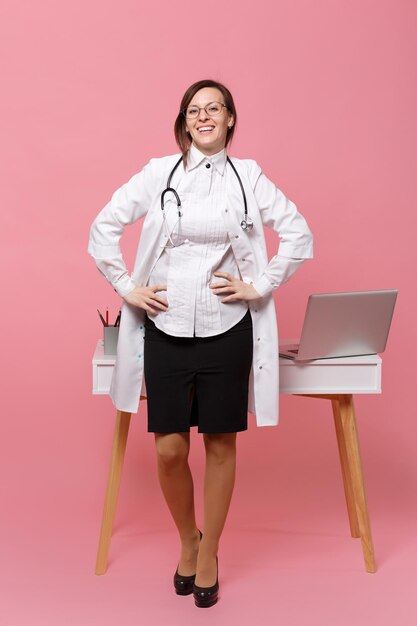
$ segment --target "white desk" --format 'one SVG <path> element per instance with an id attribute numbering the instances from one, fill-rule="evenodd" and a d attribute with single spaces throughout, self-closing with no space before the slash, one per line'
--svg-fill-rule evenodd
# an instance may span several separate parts
<path id="1" fill-rule="evenodd" d="M 318 360 L 302 363 L 297 363 L 288 359 L 280 358 L 280 393 L 331 400 L 351 534 L 350 536 L 361 539 L 366 571 L 372 573 L 376 571 L 373 544 L 365 491 L 353 399 L 353 394 L 381 394 L 381 373 L 382 359 L 377 355 Z M 104 574 L 107 567 L 107 560 L 113 526 L 131 414 L 117 411 L 115 430 L 96 565 L 96 574 Z M 98 340 L 93 359 L 93 394 L 108 394 L 115 360 L 114 356 L 104 355 L 103 340 Z M 287 340 L 280 343 L 295 343 L 297 340 Z"/>

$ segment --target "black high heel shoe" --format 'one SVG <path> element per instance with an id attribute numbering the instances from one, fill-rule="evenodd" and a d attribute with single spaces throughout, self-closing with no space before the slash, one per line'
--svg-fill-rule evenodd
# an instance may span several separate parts
<path id="1" fill-rule="evenodd" d="M 183 576 L 178 573 L 178 565 L 173 579 L 175 590 L 178 595 L 190 595 L 193 591 L 193 586 L 196 574 L 189 576 Z M 200 542 L 202 538 L 202 534 L 199 529 L 200 537 Z"/>
<path id="2" fill-rule="evenodd" d="M 196 606 L 201 608 L 210 607 L 216 603 L 218 599 L 219 586 L 218 577 L 218 559 L 216 555 L 216 560 L 217 574 L 216 581 L 214 585 L 210 587 L 201 587 L 194 584 L 193 587 L 193 595 Z"/>

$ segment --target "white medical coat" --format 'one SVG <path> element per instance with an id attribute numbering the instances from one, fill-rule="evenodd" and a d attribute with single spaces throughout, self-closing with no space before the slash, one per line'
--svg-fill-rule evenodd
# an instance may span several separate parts
<path id="1" fill-rule="evenodd" d="M 302 259 L 313 258 L 313 237 L 304 218 L 293 203 L 264 175 L 255 160 L 231 158 L 241 178 L 247 198 L 248 216 L 253 220 L 253 230 L 243 231 L 239 225 L 243 215 L 242 193 L 236 176 L 228 166 L 227 189 L 223 216 L 235 257 L 243 280 L 254 285 L 262 298 L 248 302 L 253 324 L 253 359 L 249 384 L 249 411 L 256 415 L 257 426 L 277 426 L 279 417 L 279 351 L 277 321 L 273 296 L 276 260 L 275 256 L 268 262 L 263 225 L 269 226 L 280 236 L 279 256 Z M 160 197 L 172 169 L 180 157 L 180 153 L 161 158 L 151 159 L 145 167 L 114 193 L 110 201 L 99 214 L 92 224 L 88 249 L 98 267 L 121 296 L 127 295 L 136 285 L 145 286 L 165 243 Z M 146 387 L 143 373 L 144 329 L 145 310 L 123 302 L 116 361 L 111 384 L 110 395 L 117 409 L 126 412 L 137 412 L 141 395 L 146 398 Z M 133 271 L 130 278 L 123 262 L 119 242 L 125 226 L 136 221 L 145 216 Z M 171 183 L 175 188 L 177 177 L 184 174 L 180 164 Z M 253 191 L 256 184 L 260 185 L 260 195 L 257 188 L 258 202 Z M 120 271 L 116 281 L 114 278 L 114 267 Z"/>

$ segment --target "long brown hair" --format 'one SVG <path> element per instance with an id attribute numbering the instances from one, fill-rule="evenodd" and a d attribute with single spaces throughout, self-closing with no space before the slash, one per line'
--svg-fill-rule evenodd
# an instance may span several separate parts
<path id="1" fill-rule="evenodd" d="M 232 139 L 234 134 L 237 121 L 237 115 L 235 106 L 232 95 L 225 85 L 216 81 L 208 79 L 195 82 L 187 89 L 182 98 L 178 115 L 175 121 L 174 130 L 176 141 L 182 153 L 184 165 L 185 168 L 188 151 L 191 144 L 191 140 L 186 130 L 186 126 L 185 117 L 183 113 L 184 109 L 188 106 L 194 96 L 200 89 L 207 88 L 216 88 L 223 94 L 224 102 L 229 112 L 234 116 L 234 122 L 232 127 L 227 129 L 226 147 Z"/>

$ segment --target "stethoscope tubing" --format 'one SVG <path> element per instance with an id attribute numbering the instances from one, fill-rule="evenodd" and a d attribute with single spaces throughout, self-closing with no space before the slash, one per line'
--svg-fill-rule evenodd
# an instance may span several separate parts
<path id="1" fill-rule="evenodd" d="M 166 189 L 161 194 L 161 209 L 165 218 L 164 207 L 164 200 L 166 193 L 170 192 L 174 194 L 177 204 L 178 216 L 182 217 L 181 206 L 181 201 L 177 192 L 171 185 L 172 177 L 183 159 L 182 155 L 173 168 L 168 177 Z M 241 221 L 240 224 L 243 230 L 251 230 L 253 227 L 253 221 L 248 217 L 247 200 L 242 181 L 237 171 L 230 158 L 227 155 L 227 161 L 231 166 L 238 180 L 241 189 L 244 205 L 244 217 Z"/>

